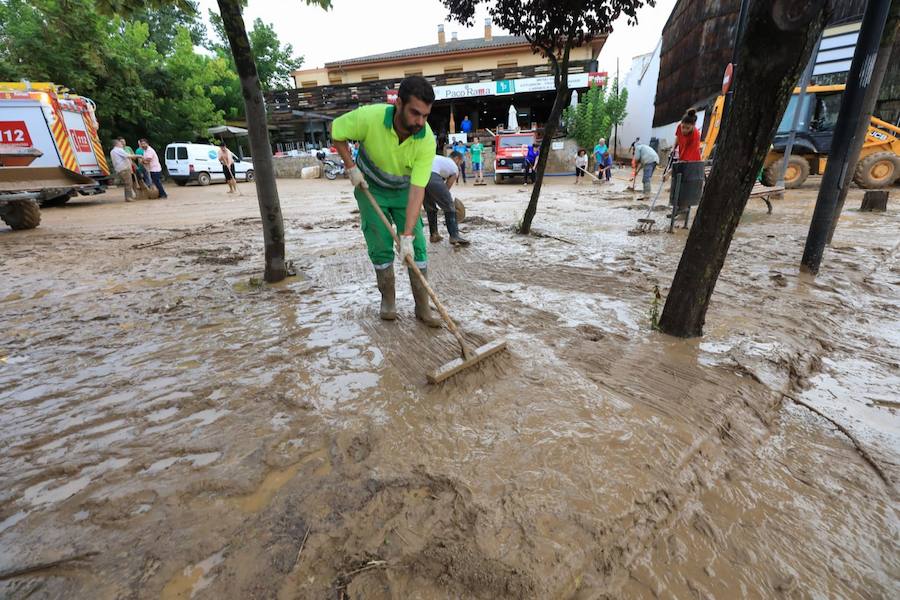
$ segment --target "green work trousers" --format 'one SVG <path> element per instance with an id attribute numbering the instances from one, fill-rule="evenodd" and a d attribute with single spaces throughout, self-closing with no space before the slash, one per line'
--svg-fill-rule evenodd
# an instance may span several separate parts
<path id="1" fill-rule="evenodd" d="M 359 207 L 361 222 L 360 226 L 367 244 L 369 257 L 376 269 L 386 268 L 394 263 L 395 245 L 390 231 L 385 227 L 362 189 L 357 188 L 354 193 Z M 369 182 L 369 189 L 381 209 L 389 221 L 399 227 L 399 234 L 405 227 L 409 188 L 394 190 L 382 188 Z M 418 217 L 413 231 L 414 237 L 413 245 L 415 262 L 420 268 L 427 267 L 427 245 L 424 237 L 422 219 Z"/>

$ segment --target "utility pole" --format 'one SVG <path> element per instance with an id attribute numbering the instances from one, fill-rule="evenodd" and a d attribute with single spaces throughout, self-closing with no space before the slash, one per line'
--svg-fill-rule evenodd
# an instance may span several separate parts
<path id="1" fill-rule="evenodd" d="M 892 0 L 869 0 L 862 21 L 836 125 L 828 162 L 822 180 L 803 255 L 800 270 L 813 275 L 818 273 L 842 190 L 853 173 L 849 161 L 860 119 L 865 111 L 863 104 L 870 86 L 881 40 Z"/>
<path id="2" fill-rule="evenodd" d="M 721 122 L 723 126 L 727 126 L 727 119 L 732 101 L 735 86 L 733 84 L 734 79 L 738 76 L 738 66 L 737 62 L 738 54 L 738 47 L 745 31 L 750 0 L 741 0 L 741 4 L 739 14 L 733 45 L 732 60 L 731 59 L 732 71 L 732 84 L 726 93 L 724 101 Z"/>
<path id="3" fill-rule="evenodd" d="M 614 143 L 613 147 L 612 154 L 613 159 L 615 159 L 619 141 L 618 134 L 618 121 L 614 125 Z M 619 70 L 619 58 L 617 55 L 616 60 L 616 77 L 615 90 L 616 98 L 618 99 L 620 91 Z"/>
<path id="4" fill-rule="evenodd" d="M 863 112 L 858 123 L 853 145 L 849 154 L 849 165 L 856 170 L 853 166 L 858 164 L 862 147 L 868 137 L 868 130 L 878 97 L 880 93 L 882 83 L 889 65 L 894 43 L 900 23 L 900 0 L 892 0 L 889 15 L 883 31 L 870 85 L 863 102 Z M 840 193 L 826 244 L 831 245 L 833 236 L 840 217 L 849 188 L 849 181 L 845 181 Z"/>

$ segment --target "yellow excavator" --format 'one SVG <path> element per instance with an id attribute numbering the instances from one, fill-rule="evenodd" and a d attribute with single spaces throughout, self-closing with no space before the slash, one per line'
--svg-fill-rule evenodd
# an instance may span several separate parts
<path id="1" fill-rule="evenodd" d="M 794 188 L 803 184 L 810 174 L 820 174 L 824 173 L 845 85 L 833 85 L 821 86 L 812 85 L 808 87 L 798 122 L 794 143 L 784 176 L 785 188 Z M 868 189 L 888 187 L 900 177 L 900 128 L 882 120 L 872 117 L 854 174 L 853 180 L 859 187 Z M 763 183 L 770 186 L 775 185 L 784 160 L 784 152 L 795 113 L 798 109 L 800 89 L 795 88 L 764 163 L 762 178 Z M 715 101 L 708 122 L 709 126 L 705 134 L 702 158 L 707 161 L 712 154 L 720 128 L 724 97 L 720 95 Z"/>

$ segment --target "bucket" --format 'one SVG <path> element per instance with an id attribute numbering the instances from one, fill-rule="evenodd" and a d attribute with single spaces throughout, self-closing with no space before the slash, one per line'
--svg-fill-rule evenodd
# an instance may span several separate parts
<path id="1" fill-rule="evenodd" d="M 698 205 L 702 196 L 705 174 L 705 161 L 681 161 L 673 163 L 672 174 L 672 184 L 670 190 L 670 205 L 682 208 Z"/>

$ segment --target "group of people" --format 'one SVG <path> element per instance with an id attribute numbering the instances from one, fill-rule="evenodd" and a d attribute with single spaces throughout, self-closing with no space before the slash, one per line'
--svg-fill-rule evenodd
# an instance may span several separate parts
<path id="1" fill-rule="evenodd" d="M 600 182 L 611 180 L 612 160 L 605 138 L 600 138 L 592 153 L 595 159 L 596 179 Z M 588 170 L 589 157 L 586 150 L 582 148 L 578 150 L 575 160 L 575 175 L 576 179 L 575 183 L 579 184 Z"/>
<path id="2" fill-rule="evenodd" d="M 675 135 L 674 160 L 681 161 L 701 161 L 701 135 L 696 125 L 697 119 L 696 110 L 690 108 L 685 114 L 676 129 Z M 650 197 L 652 189 L 651 180 L 660 159 L 658 153 L 649 145 L 635 142 L 632 146 L 634 173 L 642 172 L 642 199 Z M 601 138 L 593 150 L 596 168 L 596 178 L 600 181 L 611 181 L 612 159 L 605 139 Z M 588 172 L 589 158 L 585 149 L 579 149 L 575 161 L 576 185 Z M 663 177 L 664 181 L 668 174 L 664 173 Z"/>
<path id="3" fill-rule="evenodd" d="M 149 144 L 147 139 L 141 138 L 138 143 L 139 147 L 134 151 L 126 145 L 126 140 L 120 137 L 115 140 L 110 156 L 113 169 L 123 182 L 125 201 L 130 202 L 136 197 L 134 185 L 133 175 L 137 175 L 146 187 L 155 186 L 159 194 L 159 198 L 168 198 L 162 183 L 162 166 L 157 153 Z"/>
<path id="4" fill-rule="evenodd" d="M 463 184 L 467 183 L 465 158 L 467 154 L 471 155 L 472 168 L 475 178 L 475 185 L 484 185 L 483 166 L 484 146 L 480 141 L 479 137 L 475 136 L 471 145 L 468 145 L 460 140 L 456 140 L 452 146 L 452 152 L 458 153 L 461 158 L 459 165 L 460 176 Z M 471 121 L 466 117 L 463 122 L 464 127 L 467 120 L 469 123 L 469 131 L 464 130 L 467 134 L 471 129 Z"/>
<path id="5" fill-rule="evenodd" d="M 114 145 L 110 153 L 113 170 L 123 182 L 125 201 L 132 202 L 136 197 L 134 176 L 149 189 L 152 185 L 157 189 L 159 198 L 164 199 L 169 197 L 162 183 L 162 165 L 157 153 L 149 144 L 147 139 L 141 138 L 138 143 L 138 148 L 132 151 L 122 136 L 114 140 Z M 220 141 L 217 158 L 222 165 L 225 178 L 228 185 L 228 193 L 236 193 L 242 195 L 237 186 L 234 165 L 234 154 L 229 150 L 224 141 Z"/>

